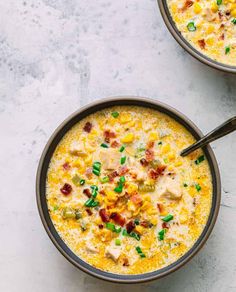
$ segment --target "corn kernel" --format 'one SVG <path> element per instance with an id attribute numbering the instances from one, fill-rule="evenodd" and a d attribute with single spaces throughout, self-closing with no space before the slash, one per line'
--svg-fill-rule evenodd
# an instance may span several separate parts
<path id="1" fill-rule="evenodd" d="M 200 4 L 195 2 L 194 5 L 194 7 L 193 8 L 195 13 L 198 14 L 202 11 L 202 8 Z"/>
<path id="2" fill-rule="evenodd" d="M 124 124 L 130 121 L 131 121 L 131 117 L 132 119 L 131 114 L 127 113 L 122 113 L 120 117 L 120 121 L 123 125 Z"/>
<path id="3" fill-rule="evenodd" d="M 133 133 L 129 133 L 125 135 L 121 140 L 123 143 L 130 143 L 134 141 L 134 134 Z"/>
<path id="4" fill-rule="evenodd" d="M 166 145 L 162 146 L 162 153 L 166 153 L 170 151 L 170 145 L 168 144 L 164 144 Z"/>
<path id="5" fill-rule="evenodd" d="M 158 136 L 156 132 L 151 132 L 149 136 L 149 140 L 152 141 L 156 141 L 158 138 Z"/>

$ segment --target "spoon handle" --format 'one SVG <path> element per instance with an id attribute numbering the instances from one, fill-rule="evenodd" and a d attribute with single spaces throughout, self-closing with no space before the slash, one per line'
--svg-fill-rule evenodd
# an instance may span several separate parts
<path id="1" fill-rule="evenodd" d="M 219 126 L 195 143 L 191 145 L 185 149 L 181 151 L 180 155 L 183 156 L 185 156 L 189 154 L 195 150 L 206 145 L 207 144 L 220 138 L 236 130 L 236 116 L 228 120 Z"/>

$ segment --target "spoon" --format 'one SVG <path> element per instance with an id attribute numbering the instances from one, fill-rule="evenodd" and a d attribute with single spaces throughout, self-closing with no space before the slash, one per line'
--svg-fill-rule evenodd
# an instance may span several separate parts
<path id="1" fill-rule="evenodd" d="M 236 116 L 228 120 L 203 137 L 198 141 L 191 145 L 185 149 L 181 151 L 180 155 L 184 157 L 197 149 L 204 146 L 209 143 L 218 139 L 236 130 Z"/>

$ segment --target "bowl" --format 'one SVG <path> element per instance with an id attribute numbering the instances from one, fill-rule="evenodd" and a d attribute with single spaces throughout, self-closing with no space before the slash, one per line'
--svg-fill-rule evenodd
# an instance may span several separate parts
<path id="1" fill-rule="evenodd" d="M 88 115 L 105 108 L 117 105 L 129 105 L 140 106 L 157 110 L 170 116 L 181 124 L 197 139 L 201 138 L 203 135 L 199 129 L 186 117 L 181 113 L 169 106 L 158 101 L 142 97 L 112 97 L 94 102 L 81 108 L 66 119 L 54 132 L 46 145 L 41 157 L 38 168 L 36 180 L 36 191 L 37 203 L 40 216 L 45 229 L 53 243 L 63 256 L 79 269 L 91 275 L 101 279 L 119 283 L 138 283 L 158 279 L 180 268 L 196 254 L 204 244 L 209 236 L 212 230 L 216 220 L 220 204 L 221 190 L 220 176 L 216 159 L 210 146 L 208 146 L 203 149 L 208 160 L 212 177 L 213 187 L 213 194 L 211 210 L 207 223 L 201 235 L 190 250 L 175 262 L 168 266 L 158 270 L 144 274 L 130 275 L 123 275 L 106 272 L 98 269 L 90 265 L 74 254 L 61 238 L 57 232 L 50 217 L 47 205 L 46 194 L 46 186 L 47 172 L 51 158 L 56 147 L 65 134 L 79 121 Z"/>
<path id="2" fill-rule="evenodd" d="M 213 68 L 226 72 L 232 73 L 236 73 L 236 66 L 231 66 L 226 64 L 220 63 L 214 60 L 203 54 L 191 45 L 182 35 L 176 26 L 173 20 L 169 10 L 168 8 L 167 1 L 165 0 L 158 0 L 158 2 L 161 14 L 166 25 L 168 29 L 179 44 L 189 53 L 195 58 L 202 62 L 203 63 Z"/>

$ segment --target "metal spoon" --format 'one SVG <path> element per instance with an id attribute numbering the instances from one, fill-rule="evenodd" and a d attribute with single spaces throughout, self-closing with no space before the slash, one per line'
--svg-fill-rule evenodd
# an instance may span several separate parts
<path id="1" fill-rule="evenodd" d="M 195 143 L 191 145 L 185 149 L 181 151 L 180 155 L 183 156 L 185 156 L 189 154 L 195 150 L 206 145 L 207 144 L 220 138 L 236 130 L 236 116 L 228 120 L 219 126 Z"/>

